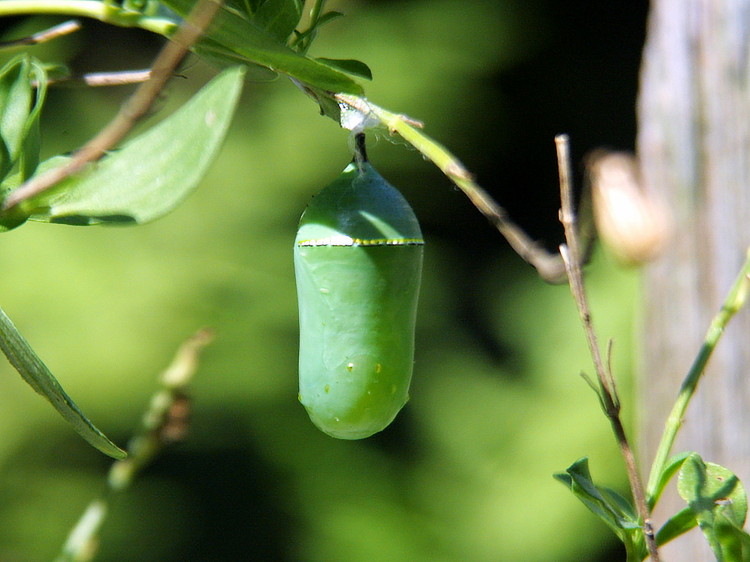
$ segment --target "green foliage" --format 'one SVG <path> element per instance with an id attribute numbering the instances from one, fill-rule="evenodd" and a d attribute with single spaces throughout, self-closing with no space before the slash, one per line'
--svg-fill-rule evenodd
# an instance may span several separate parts
<path id="1" fill-rule="evenodd" d="M 667 485 L 672 478 L 682 466 L 685 460 L 691 453 L 689 452 L 683 452 L 672 457 L 666 464 L 664 469 L 658 477 L 656 486 L 653 497 L 649 498 L 649 508 L 653 509 Z"/>
<path id="2" fill-rule="evenodd" d="M 222 10 L 218 13 L 204 39 L 200 41 L 196 47 L 197 53 L 209 56 L 211 60 L 226 64 L 236 64 L 240 62 L 262 66 L 287 75 L 317 90 L 348 93 L 360 95 L 364 92 L 361 87 L 349 77 L 330 66 L 299 53 L 288 46 L 280 35 L 286 34 L 292 19 L 299 17 L 295 0 L 287 0 L 282 2 L 271 2 L 286 6 L 284 11 L 285 17 L 275 18 L 264 7 L 268 2 L 261 3 L 252 13 L 243 13 L 233 10 Z M 165 0 L 164 4 L 168 6 L 181 16 L 186 17 L 196 0 Z"/>
<path id="3" fill-rule="evenodd" d="M 371 71 L 367 65 L 358 60 L 346 59 L 317 58 L 316 60 L 335 69 L 343 71 L 349 74 L 370 80 L 372 79 L 372 75 Z"/>
<path id="4" fill-rule="evenodd" d="M 253 21 L 257 22 L 261 28 L 265 30 L 280 41 L 285 42 L 296 28 L 300 20 L 302 13 L 303 2 L 300 0 L 266 0 L 259 4 L 251 15 Z"/>
<path id="5" fill-rule="evenodd" d="M 40 134 L 39 121 L 46 94 L 47 80 L 43 65 L 25 55 L 17 55 L 0 70 L 0 196 L 5 197 L 11 188 L 6 180 L 13 172 L 12 181 L 22 182 L 32 175 L 38 165 L 40 150 Z M 0 216 L 0 232 L 6 231 L 23 223 L 27 218 L 16 213 Z M 39 87 L 33 87 L 34 82 Z"/>
<path id="6" fill-rule="evenodd" d="M 658 546 L 666 544 L 670 541 L 694 528 L 697 524 L 694 512 L 688 506 L 668 519 L 656 534 L 656 542 Z"/>
<path id="7" fill-rule="evenodd" d="M 167 118 L 105 158 L 88 173 L 69 178 L 58 184 L 54 189 L 27 200 L 21 205 L 21 209 L 36 221 L 83 225 L 111 223 L 141 224 L 158 219 L 175 208 L 199 183 L 223 143 L 240 94 L 244 73 L 241 67 L 234 67 L 217 76 L 186 104 Z M 40 172 L 65 162 L 66 158 L 56 157 L 41 168 Z"/>
<path id="8" fill-rule="evenodd" d="M 6 231 L 24 223 L 33 214 L 35 220 L 73 224 L 95 224 L 105 222 L 125 222 L 139 224 L 153 220 L 172 210 L 199 182 L 223 142 L 240 93 L 244 72 L 239 67 L 225 71 L 180 110 L 101 162 L 91 173 L 79 175 L 57 185 L 54 190 L 44 192 L 5 213 L 1 222 Z M 21 55 L 7 64 L 0 73 L 0 177 L 7 179 L 0 190 L 4 199 L 37 168 L 40 149 L 39 117 L 46 89 L 46 77 L 41 64 Z M 0 311 L 0 347 L 11 363 L 33 389 L 44 396 L 84 439 L 106 454 L 119 458 L 125 454 L 97 429 L 79 409 L 6 315 Z M 66 157 L 56 156 L 38 168 L 42 172 L 67 161 Z M 17 165 L 19 171 L 9 178 L 9 174 Z M 32 78 L 39 86 L 33 89 Z"/>
<path id="9" fill-rule="evenodd" d="M 713 463 L 705 463 L 697 453 L 683 453 L 670 459 L 659 481 L 658 494 L 654 499 L 654 503 L 672 477 L 678 472 L 678 492 L 689 505 L 668 519 L 656 535 L 656 544 L 661 546 L 699 525 L 718 562 L 747 562 L 750 558 L 750 535 L 743 530 L 748 508 L 746 493 L 738 478 L 730 470 Z M 611 528 L 625 546 L 629 560 L 643 560 L 648 556 L 641 529 L 641 524 L 631 504 L 613 490 L 595 485 L 588 469 L 588 459 L 584 458 L 571 465 L 565 473 L 555 474 L 556 478 L 568 487 L 590 511 Z"/>
<path id="10" fill-rule="evenodd" d="M 745 562 L 750 560 L 750 536 L 743 529 L 747 514 L 747 498 L 744 488 L 736 475 L 727 469 L 714 463 L 704 462 L 698 454 L 692 453 L 685 460 L 680 471 L 678 481 L 678 490 L 680 495 L 687 503 L 705 537 L 719 562 Z"/>
<path id="11" fill-rule="evenodd" d="M 595 485 L 588 467 L 588 458 L 583 458 L 567 468 L 565 473 L 555 474 L 555 478 L 567 486 L 586 507 L 608 526 L 615 533 L 625 546 L 629 560 L 641 560 L 645 558 L 647 553 L 642 531 L 642 525 L 632 505 L 613 489 Z"/>
<path id="12" fill-rule="evenodd" d="M 123 9 L 132 11 L 147 15 L 154 15 L 160 7 L 160 0 L 123 0 L 122 5 Z"/>

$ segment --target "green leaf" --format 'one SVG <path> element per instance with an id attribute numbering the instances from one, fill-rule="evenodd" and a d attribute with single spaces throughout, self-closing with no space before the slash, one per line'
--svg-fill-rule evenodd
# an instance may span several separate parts
<path id="1" fill-rule="evenodd" d="M 25 175 L 32 173 L 38 163 L 39 153 L 39 141 L 38 122 L 46 91 L 46 76 L 42 66 L 25 55 L 19 55 L 6 64 L 0 71 L 0 180 L 4 179 L 21 159 L 22 171 Z M 39 82 L 39 89 L 32 88 L 32 77 Z"/>
<path id="2" fill-rule="evenodd" d="M 48 79 L 45 66 L 37 61 L 32 61 L 30 76 L 36 84 L 36 96 L 34 104 L 26 122 L 26 133 L 22 143 L 21 153 L 19 159 L 22 182 L 33 175 L 40 161 L 41 141 L 40 121 L 42 108 L 46 97 Z"/>
<path id="3" fill-rule="evenodd" d="M 318 58 L 316 60 L 333 68 L 368 80 L 372 80 L 372 73 L 369 67 L 364 63 L 360 61 L 351 59 L 340 59 Z"/>
<path id="4" fill-rule="evenodd" d="M 565 473 L 558 473 L 553 476 L 567 486 L 586 507 L 613 530 L 624 544 L 630 556 L 639 556 L 641 560 L 647 555 L 647 551 L 640 522 L 633 508 L 629 502 L 614 490 L 608 488 L 595 485 L 589 471 L 587 458 L 582 458 L 569 467 Z"/>
<path id="5" fill-rule="evenodd" d="M 653 497 L 648 498 L 649 509 L 653 509 L 668 483 L 681 467 L 687 457 L 693 453 L 689 452 L 684 452 L 674 456 L 668 461 L 657 482 Z"/>
<path id="6" fill-rule="evenodd" d="M 116 459 L 124 458 L 127 453 L 118 447 L 93 425 L 65 392 L 59 383 L 39 357 L 35 353 L 2 309 L 0 309 L 0 348 L 11 364 L 28 384 L 38 393 L 45 397 L 62 416 L 65 420 L 69 422 L 80 436 L 98 450 Z"/>
<path id="7" fill-rule="evenodd" d="M 698 524 L 694 512 L 688 506 L 667 520 L 657 533 L 655 539 L 658 546 L 664 545 L 678 536 L 692 529 Z"/>
<path id="8" fill-rule="evenodd" d="M 723 558 L 726 562 L 746 562 L 750 561 L 750 535 L 741 528 L 737 526 L 735 522 L 725 516 L 724 512 L 720 510 L 716 513 L 716 517 L 714 523 L 714 529 L 717 540 L 721 546 Z"/>
<path id="9" fill-rule="evenodd" d="M 267 0 L 259 6 L 254 15 L 253 20 L 263 29 L 280 41 L 285 42 L 292 33 L 299 22 L 302 14 L 303 3 L 299 0 Z"/>
<path id="10" fill-rule="evenodd" d="M 728 527 L 734 527 L 741 531 L 747 515 L 747 498 L 744 488 L 736 475 L 722 466 L 712 463 L 705 463 L 697 453 L 692 453 L 685 460 L 678 476 L 678 491 L 695 515 L 697 522 L 718 560 L 743 560 L 737 557 L 737 548 L 743 550 L 744 539 Z"/>
<path id="11" fill-rule="evenodd" d="M 243 17 L 234 10 L 223 9 L 218 12 L 205 36 L 196 46 L 196 53 L 201 54 L 206 50 L 212 59 L 223 58 L 232 63 L 244 62 L 264 66 L 274 71 L 285 74 L 301 82 L 329 92 L 363 95 L 363 90 L 359 85 L 346 75 L 328 66 L 296 52 L 257 24 Z M 163 3 L 183 17 L 187 15 L 194 4 L 196 0 L 163 0 Z"/>
<path id="12" fill-rule="evenodd" d="M 140 224 L 157 219 L 173 209 L 197 186 L 221 146 L 232 118 L 241 89 L 244 73 L 242 66 L 226 70 L 215 78 L 179 110 L 94 166 L 88 173 L 66 179 L 51 190 L 22 203 L 22 208 L 36 220 L 79 225 L 110 223 Z"/>

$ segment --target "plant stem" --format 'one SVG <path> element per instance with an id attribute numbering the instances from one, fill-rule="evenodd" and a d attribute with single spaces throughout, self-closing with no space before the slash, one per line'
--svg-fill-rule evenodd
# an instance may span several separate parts
<path id="1" fill-rule="evenodd" d="M 639 474 L 636 461 L 620 416 L 620 404 L 613 375 L 609 367 L 603 360 L 586 295 L 583 274 L 581 269 L 582 255 L 578 237 L 572 191 L 570 155 L 567 135 L 560 135 L 555 138 L 558 160 L 562 204 L 560 218 L 564 228 L 567 247 L 564 243 L 560 248 L 572 293 L 579 312 L 599 384 L 599 396 L 605 413 L 612 427 L 624 461 L 635 506 L 643 525 L 643 533 L 651 560 L 656 562 L 660 560 L 642 481 Z"/>
<path id="2" fill-rule="evenodd" d="M 681 386 L 675 403 L 667 419 L 662 437 L 651 470 L 647 487 L 647 496 L 651 508 L 657 499 L 656 493 L 660 477 L 666 465 L 689 403 L 697 388 L 698 383 L 710 358 L 731 318 L 746 304 L 750 290 L 750 250 L 748 250 L 746 261 L 734 282 L 719 312 L 714 316 L 700 350 Z"/>
<path id="3" fill-rule="evenodd" d="M 184 343 L 177 352 L 171 364 L 160 376 L 160 388 L 153 396 L 149 407 L 142 419 L 140 428 L 128 446 L 129 458 L 117 461 L 111 467 L 107 481 L 107 487 L 102 495 L 90 503 L 70 533 L 55 562 L 86 562 L 92 559 L 96 550 L 97 535 L 107 515 L 112 495 L 127 488 L 138 474 L 161 450 L 166 444 L 179 440 L 185 433 L 188 408 L 187 388 L 198 366 L 199 352 L 212 340 L 212 333 L 203 329 Z"/>
<path id="4" fill-rule="evenodd" d="M 81 29 L 81 23 L 76 20 L 71 20 L 22 38 L 0 42 L 0 49 L 10 48 L 38 44 L 50 41 L 65 35 L 76 32 Z"/>
<path id="5" fill-rule="evenodd" d="M 3 204 L 3 210 L 7 210 L 23 201 L 41 193 L 68 177 L 80 171 L 90 163 L 99 159 L 123 139 L 141 117 L 145 115 L 190 48 L 201 36 L 223 4 L 223 0 L 200 0 L 172 38 L 163 48 L 153 63 L 149 79 L 142 83 L 122 107 L 113 120 L 93 138 L 77 151 L 66 164 L 34 177 L 23 184 L 9 195 Z"/>
<path id="6" fill-rule="evenodd" d="M 1 0 L 0 5 L 0 17 L 37 14 L 50 15 L 60 15 L 95 19 L 108 24 L 124 27 L 136 27 L 168 37 L 176 28 L 177 24 L 172 20 L 162 17 L 147 16 L 133 11 L 127 11 L 98 0 Z"/>
<path id="7" fill-rule="evenodd" d="M 433 140 L 421 131 L 421 123 L 400 114 L 393 113 L 375 105 L 361 97 L 343 94 L 338 94 L 334 96 L 338 102 L 361 113 L 368 118 L 374 118 L 392 133 L 397 133 L 432 162 L 465 193 L 474 205 L 499 231 L 518 255 L 535 268 L 543 279 L 549 282 L 558 283 L 565 280 L 564 266 L 559 255 L 548 252 L 532 239 L 519 227 L 511 221 L 505 209 L 492 199 L 489 194 L 476 183 L 472 175 L 455 156 L 443 146 Z"/>

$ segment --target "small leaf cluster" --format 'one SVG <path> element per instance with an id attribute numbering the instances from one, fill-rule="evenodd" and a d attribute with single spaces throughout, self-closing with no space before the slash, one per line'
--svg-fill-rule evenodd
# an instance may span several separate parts
<path id="1" fill-rule="evenodd" d="M 747 496 L 743 486 L 735 474 L 720 465 L 704 461 L 696 452 L 686 452 L 675 456 L 669 461 L 658 479 L 658 485 L 653 496 L 648 499 L 649 505 L 652 509 L 669 482 L 677 473 L 677 490 L 687 506 L 668 519 L 656 533 L 655 538 L 657 546 L 661 546 L 698 526 L 702 531 L 718 562 L 742 562 L 750 560 L 750 536 L 743 528 L 747 514 Z M 631 503 L 614 490 L 596 484 L 590 473 L 587 457 L 574 462 L 564 473 L 555 474 L 555 478 L 568 487 L 579 500 L 614 532 L 625 546 L 628 561 L 644 560 L 648 555 L 643 533 L 643 524 Z"/>
<path id="2" fill-rule="evenodd" d="M 353 75 L 370 79 L 372 73 L 363 62 L 344 59 L 315 58 L 306 55 L 320 27 L 342 15 L 338 12 L 326 12 L 316 9 L 323 2 L 316 2 L 307 28 L 302 31 L 297 30 L 302 16 L 303 1 L 297 0 L 230 0 L 217 15 L 205 36 L 195 47 L 196 53 L 220 65 L 243 63 L 252 66 L 260 66 L 277 73 L 284 74 L 315 91 L 333 93 L 363 94 L 363 88 L 348 75 Z M 163 4 L 179 16 L 185 19 L 195 4 L 195 0 L 163 0 Z"/>
<path id="3" fill-rule="evenodd" d="M 197 186 L 223 141 L 234 112 L 241 88 L 244 71 L 240 66 L 226 70 L 181 108 L 158 124 L 111 153 L 85 173 L 67 178 L 53 188 L 0 213 L 0 225 L 7 231 L 30 219 L 43 222 L 82 225 L 109 223 L 142 224 L 157 219 L 172 210 Z M 3 148 L 0 187 L 4 199 L 16 188 L 32 176 L 66 163 L 71 157 L 59 154 L 39 164 L 39 136 L 38 123 L 39 109 L 44 99 L 45 86 L 32 89 L 32 78 L 41 85 L 45 83 L 44 69 L 40 63 L 20 55 L 0 70 L 0 138 Z"/>

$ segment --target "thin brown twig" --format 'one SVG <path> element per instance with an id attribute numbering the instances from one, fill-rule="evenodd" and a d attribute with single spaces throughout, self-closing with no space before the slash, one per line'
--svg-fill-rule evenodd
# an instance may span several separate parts
<path id="1" fill-rule="evenodd" d="M 40 43 L 47 42 L 62 36 L 78 31 L 81 27 L 80 21 L 75 20 L 70 20 L 25 37 L 12 40 L 4 41 L 0 42 L 0 48 L 8 48 L 35 45 Z"/>
<path id="2" fill-rule="evenodd" d="M 636 509 L 643 523 L 643 531 L 649 554 L 653 562 L 660 560 L 643 486 L 638 470 L 636 461 L 620 416 L 620 404 L 611 370 L 608 366 L 611 349 L 608 353 L 607 365 L 603 360 L 586 295 L 581 265 L 581 250 L 576 229 L 576 219 L 573 201 L 568 135 L 558 135 L 555 139 L 558 161 L 561 196 L 561 205 L 560 219 L 565 231 L 566 244 L 560 245 L 560 251 L 564 261 L 571 291 L 579 312 L 599 384 L 599 395 L 605 413 L 610 421 L 619 447 L 624 460 Z"/>
<path id="3" fill-rule="evenodd" d="M 144 82 L 150 78 L 152 72 L 151 69 L 143 69 L 139 70 L 113 71 L 88 73 L 78 76 L 67 76 L 56 79 L 49 79 L 47 84 L 62 87 L 74 87 L 78 86 L 89 87 L 105 87 L 138 84 Z M 32 81 L 32 86 L 37 87 L 38 83 Z"/>
<path id="4" fill-rule="evenodd" d="M 190 48 L 203 34 L 217 12 L 223 4 L 223 0 L 201 0 L 193 9 L 185 21 L 161 51 L 152 65 L 150 78 L 141 84 L 110 123 L 73 155 L 65 165 L 53 169 L 48 172 L 32 178 L 10 194 L 3 204 L 3 210 L 8 210 L 21 202 L 41 193 L 68 177 L 80 171 L 90 163 L 99 159 L 125 137 L 139 119 L 146 114 L 179 64 L 187 54 Z"/>

